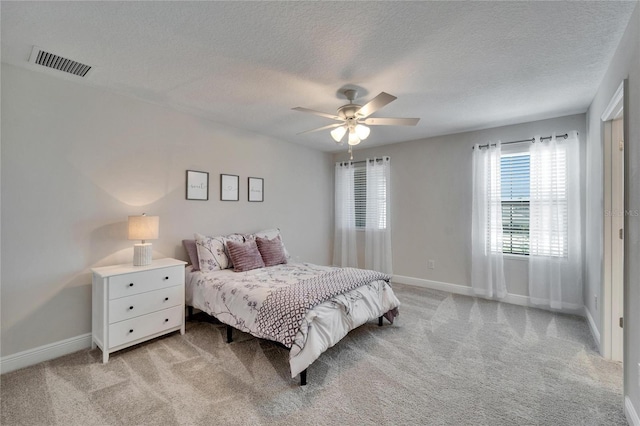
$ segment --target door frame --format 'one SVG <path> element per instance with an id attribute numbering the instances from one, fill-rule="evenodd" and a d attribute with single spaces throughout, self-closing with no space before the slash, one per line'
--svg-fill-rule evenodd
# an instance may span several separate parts
<path id="1" fill-rule="evenodd" d="M 624 305 L 624 258 L 623 244 L 618 235 L 619 229 L 624 229 L 624 200 L 621 206 L 619 199 L 625 200 L 625 190 L 624 177 L 620 185 L 614 190 L 614 173 L 618 173 L 614 162 L 618 160 L 618 167 L 622 166 L 624 171 L 625 156 L 624 149 L 618 152 L 618 142 L 612 140 L 612 130 L 613 120 L 623 119 L 623 138 L 626 142 L 627 129 L 628 125 L 625 106 L 625 87 L 627 82 L 626 78 L 620 85 L 601 116 L 601 127 L 603 139 L 603 173 L 604 231 L 603 264 L 601 296 L 601 354 L 606 358 L 622 361 L 624 344 L 623 330 L 619 327 L 618 318 L 623 317 Z"/>

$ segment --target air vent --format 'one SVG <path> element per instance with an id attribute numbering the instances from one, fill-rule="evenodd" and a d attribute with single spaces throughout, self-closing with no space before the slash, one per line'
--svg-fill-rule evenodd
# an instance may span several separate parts
<path id="1" fill-rule="evenodd" d="M 70 59 L 64 58 L 58 55 L 45 51 L 34 45 L 31 54 L 29 62 L 73 74 L 81 77 L 85 77 L 92 67 Z"/>

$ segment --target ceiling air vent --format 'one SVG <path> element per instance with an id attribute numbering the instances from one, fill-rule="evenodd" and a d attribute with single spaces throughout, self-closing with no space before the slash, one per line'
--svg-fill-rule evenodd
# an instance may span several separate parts
<path id="1" fill-rule="evenodd" d="M 31 54 L 29 62 L 73 74 L 81 77 L 85 77 L 92 67 L 70 59 L 64 58 L 58 55 L 45 51 L 34 45 Z"/>

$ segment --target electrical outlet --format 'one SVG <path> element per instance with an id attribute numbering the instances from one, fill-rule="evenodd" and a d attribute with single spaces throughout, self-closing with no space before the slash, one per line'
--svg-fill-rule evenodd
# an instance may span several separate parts
<path id="1" fill-rule="evenodd" d="M 427 264 L 427 268 L 431 270 L 435 269 L 435 261 L 433 259 L 429 259 Z"/>

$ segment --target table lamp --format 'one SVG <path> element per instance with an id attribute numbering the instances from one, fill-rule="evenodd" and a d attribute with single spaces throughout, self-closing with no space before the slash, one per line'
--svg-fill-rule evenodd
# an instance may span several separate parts
<path id="1" fill-rule="evenodd" d="M 152 244 L 144 241 L 157 239 L 159 235 L 159 216 L 148 216 L 144 213 L 139 216 L 128 216 L 128 240 L 141 240 L 140 244 L 134 244 L 134 249 L 133 266 L 143 266 L 151 264 L 152 260 Z"/>

